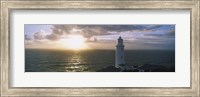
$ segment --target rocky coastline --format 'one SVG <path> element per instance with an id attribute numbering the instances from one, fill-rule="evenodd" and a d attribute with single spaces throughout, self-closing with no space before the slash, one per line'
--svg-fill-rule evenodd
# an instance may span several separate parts
<path id="1" fill-rule="evenodd" d="M 175 68 L 171 67 L 168 67 L 168 68 L 162 65 L 147 64 L 143 64 L 145 65 L 130 67 L 132 68 L 128 67 L 130 68 L 121 69 L 123 68 L 117 68 L 114 66 L 109 66 L 97 71 L 98 72 L 175 72 Z"/>

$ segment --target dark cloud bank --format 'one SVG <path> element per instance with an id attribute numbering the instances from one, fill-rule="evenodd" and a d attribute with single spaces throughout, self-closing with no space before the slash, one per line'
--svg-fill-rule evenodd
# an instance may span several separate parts
<path id="1" fill-rule="evenodd" d="M 51 34 L 45 35 L 45 33 L 43 31 L 35 32 L 33 36 L 35 38 L 33 39 L 40 40 L 45 39 L 52 40 L 52 41 L 60 39 L 62 35 L 64 35 L 79 34 L 83 35 L 85 38 L 89 38 L 93 36 L 111 35 L 116 35 L 122 32 L 150 32 L 157 31 L 161 29 L 163 28 L 161 27 L 166 27 L 168 26 L 173 27 L 171 32 L 167 34 L 172 35 L 174 35 L 175 31 L 174 30 L 174 25 L 53 25 L 52 29 L 51 27 L 52 32 Z M 26 37 L 25 38 L 26 40 L 30 40 L 30 38 Z M 154 34 L 148 34 L 151 35 L 156 35 Z"/>

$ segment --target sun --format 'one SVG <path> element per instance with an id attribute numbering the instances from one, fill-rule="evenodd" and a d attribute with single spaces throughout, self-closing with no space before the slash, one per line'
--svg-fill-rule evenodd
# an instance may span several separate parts
<path id="1" fill-rule="evenodd" d="M 64 48 L 72 50 L 77 50 L 86 49 L 87 47 L 85 43 L 85 39 L 86 40 L 83 36 L 79 35 L 71 35 L 67 37 L 67 38 L 59 40 L 61 41 L 59 42 L 63 45 L 61 46 L 64 46 Z"/>

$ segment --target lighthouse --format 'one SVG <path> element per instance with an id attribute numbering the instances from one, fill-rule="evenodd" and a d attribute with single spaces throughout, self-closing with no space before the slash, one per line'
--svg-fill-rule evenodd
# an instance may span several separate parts
<path id="1" fill-rule="evenodd" d="M 118 68 L 123 67 L 125 64 L 125 60 L 124 51 L 124 47 L 123 40 L 120 36 L 118 39 L 118 42 L 116 46 L 116 50 L 115 61 L 115 67 Z"/>

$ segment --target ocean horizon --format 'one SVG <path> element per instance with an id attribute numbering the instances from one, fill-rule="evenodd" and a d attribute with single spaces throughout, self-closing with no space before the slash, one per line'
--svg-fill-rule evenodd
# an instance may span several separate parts
<path id="1" fill-rule="evenodd" d="M 96 50 L 98 49 L 90 50 L 81 50 L 77 51 L 69 50 L 62 50 L 42 49 L 25 49 L 25 72 L 97 72 L 100 70 L 110 66 L 114 66 L 115 64 L 115 50 Z M 128 66 L 141 66 L 145 64 L 150 64 L 164 66 L 167 68 L 175 68 L 175 50 L 125 50 L 125 64 Z"/>

